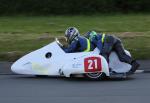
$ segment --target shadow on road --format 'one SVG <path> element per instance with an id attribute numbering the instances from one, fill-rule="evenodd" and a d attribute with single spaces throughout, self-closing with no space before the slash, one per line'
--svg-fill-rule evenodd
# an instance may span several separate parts
<path id="1" fill-rule="evenodd" d="M 118 81 L 116 82 L 121 81 L 129 81 L 130 79 L 130 81 L 135 79 L 135 78 L 131 76 L 132 77 L 127 77 L 126 79 L 120 78 L 116 78 L 110 79 L 112 78 L 107 78 L 99 80 L 92 80 L 87 78 L 75 77 L 68 78 L 64 77 L 50 76 L 31 76 L 21 75 L 20 75 L 13 76 L 13 79 L 17 79 L 22 80 L 20 79 L 25 80 L 55 80 L 59 81 L 57 80 L 61 81 L 64 80 L 62 81 L 76 82 L 109 82 L 107 81 L 112 82 Z"/>

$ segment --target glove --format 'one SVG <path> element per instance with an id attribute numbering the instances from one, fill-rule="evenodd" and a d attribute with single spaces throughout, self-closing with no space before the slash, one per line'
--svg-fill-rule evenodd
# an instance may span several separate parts
<path id="1" fill-rule="evenodd" d="M 102 55 L 101 51 L 99 54 L 100 55 Z"/>

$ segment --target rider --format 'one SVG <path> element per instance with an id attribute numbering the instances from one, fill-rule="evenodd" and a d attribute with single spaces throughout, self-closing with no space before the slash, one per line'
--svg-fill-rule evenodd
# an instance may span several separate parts
<path id="1" fill-rule="evenodd" d="M 112 50 L 114 50 L 117 54 L 119 58 L 120 61 L 127 63 L 132 65 L 132 67 L 130 71 L 127 73 L 131 74 L 135 72 L 139 66 L 139 64 L 129 56 L 125 53 L 123 45 L 120 39 L 115 36 L 106 34 L 102 33 L 104 34 L 99 34 L 101 33 L 98 34 L 94 31 L 89 31 L 86 36 L 91 42 L 93 44 L 100 50 L 100 54 L 106 58 L 107 62 L 109 62 L 109 56 Z"/>
<path id="2" fill-rule="evenodd" d="M 68 53 L 77 52 L 88 52 L 93 50 L 94 48 L 94 47 L 87 38 L 86 38 L 82 36 L 80 36 L 78 29 L 74 27 L 70 27 L 66 30 L 65 35 L 66 39 L 67 37 L 67 41 L 69 44 L 70 45 L 66 48 L 64 48 L 64 51 Z"/>

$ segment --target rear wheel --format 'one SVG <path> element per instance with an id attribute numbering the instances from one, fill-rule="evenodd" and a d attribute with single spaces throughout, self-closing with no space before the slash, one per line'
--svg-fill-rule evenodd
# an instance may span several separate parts
<path id="1" fill-rule="evenodd" d="M 101 72 L 98 72 L 94 73 L 88 73 L 84 74 L 85 77 L 93 80 L 100 80 L 105 78 L 106 77 L 105 73 Z"/>

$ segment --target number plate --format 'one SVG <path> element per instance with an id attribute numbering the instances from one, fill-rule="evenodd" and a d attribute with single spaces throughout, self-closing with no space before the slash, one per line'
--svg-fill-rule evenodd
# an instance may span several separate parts
<path id="1" fill-rule="evenodd" d="M 102 69 L 101 58 L 99 57 L 87 57 L 89 58 L 85 58 L 84 61 L 84 66 L 85 72 L 100 72 Z"/>

